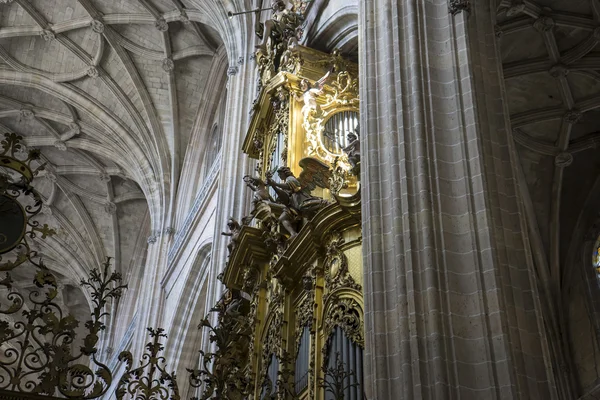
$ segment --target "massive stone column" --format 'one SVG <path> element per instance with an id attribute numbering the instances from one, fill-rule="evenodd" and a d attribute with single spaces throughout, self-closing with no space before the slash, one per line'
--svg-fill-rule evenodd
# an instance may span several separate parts
<path id="1" fill-rule="evenodd" d="M 494 0 L 360 0 L 359 26 L 360 36 L 363 230 L 364 239 L 366 348 L 365 353 L 366 390 L 368 399 L 548 399 L 557 398 L 535 276 L 514 168 L 516 159 L 503 98 L 501 71 L 493 30 Z"/>

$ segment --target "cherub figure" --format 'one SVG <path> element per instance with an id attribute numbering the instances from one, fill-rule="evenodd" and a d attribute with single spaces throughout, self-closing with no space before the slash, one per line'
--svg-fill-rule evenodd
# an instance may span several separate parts
<path id="1" fill-rule="evenodd" d="M 230 255 L 237 245 L 238 240 L 241 230 L 241 226 L 237 220 L 232 217 L 230 217 L 228 221 L 227 226 L 230 232 L 222 232 L 221 235 L 231 237 L 230 241 L 227 246 L 228 252 Z"/>
<path id="2" fill-rule="evenodd" d="M 303 100 L 304 104 L 302 108 L 302 114 L 306 117 L 309 113 L 317 111 L 318 107 L 317 101 L 317 97 L 321 95 L 323 91 L 324 84 L 331 72 L 327 72 L 324 76 L 317 81 L 313 87 L 307 79 L 303 79 L 300 83 L 300 88 L 303 93 L 301 96 L 296 96 L 296 98 L 300 98 Z"/>
<path id="3" fill-rule="evenodd" d="M 359 132 L 359 127 L 357 127 L 355 133 L 350 131 L 347 135 L 348 146 L 342 148 L 343 152 L 347 155 L 348 161 L 352 167 L 351 172 L 355 175 L 360 175 L 360 141 L 358 136 Z"/>
<path id="4" fill-rule="evenodd" d="M 252 203 L 253 207 L 249 215 L 243 218 L 241 222 L 245 225 L 248 225 L 256 215 L 263 205 L 275 202 L 270 195 L 267 187 L 264 181 L 257 177 L 252 177 L 247 175 L 243 177 L 243 179 L 247 186 L 254 192 L 253 194 Z"/>

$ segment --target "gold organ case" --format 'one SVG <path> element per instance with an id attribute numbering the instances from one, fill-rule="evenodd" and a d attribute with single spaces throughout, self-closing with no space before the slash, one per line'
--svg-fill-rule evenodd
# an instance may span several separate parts
<path id="1" fill-rule="evenodd" d="M 228 289 L 229 303 L 240 302 L 248 323 L 248 343 L 239 359 L 245 365 L 239 366 L 250 388 L 249 398 L 316 399 L 363 399 L 362 350 L 364 346 L 362 245 L 359 180 L 360 155 L 359 144 L 345 138 L 349 134 L 358 135 L 358 93 L 357 66 L 345 60 L 336 52 L 328 54 L 297 45 L 286 49 L 276 64 L 266 50 L 257 52 L 261 86 L 243 148 L 246 154 L 257 161 L 256 176 L 243 178 L 254 193 L 253 210 L 240 224 L 232 219 L 230 254 L 222 279 Z M 290 202 L 281 201 L 281 191 L 270 184 L 283 166 L 288 168 L 294 178 L 280 177 L 279 184 L 283 186 L 292 178 Z M 310 197 L 304 196 L 301 208 L 292 197 L 306 187 L 311 188 Z M 287 212 L 296 233 L 285 229 L 286 208 L 300 208 Z M 292 183 L 300 181 L 299 188 Z"/>

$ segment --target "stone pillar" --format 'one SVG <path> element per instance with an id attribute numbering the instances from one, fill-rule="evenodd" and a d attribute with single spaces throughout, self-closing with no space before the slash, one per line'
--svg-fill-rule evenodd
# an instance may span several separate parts
<path id="1" fill-rule="evenodd" d="M 363 226 L 365 280 L 365 372 L 366 392 L 368 399 L 557 399 L 536 282 L 514 169 L 517 161 L 503 97 L 502 76 L 493 33 L 495 0 L 360 0 L 359 12 Z"/>
<path id="2" fill-rule="evenodd" d="M 252 105 L 256 95 L 256 64 L 252 57 L 254 46 L 254 33 L 252 29 L 251 18 L 242 19 L 233 21 L 239 22 L 237 35 L 239 42 L 237 48 L 247 50 L 239 50 L 237 54 L 229 56 L 230 66 L 228 70 L 227 97 L 223 130 L 222 155 L 221 167 L 219 173 L 219 195 L 215 219 L 216 223 L 211 258 L 211 273 L 209 277 L 209 285 L 207 303 L 210 307 L 215 304 L 222 294 L 223 286 L 217 279 L 218 274 L 223 271 L 228 254 L 226 247 L 230 239 L 219 234 L 225 230 L 228 219 L 232 216 L 239 220 L 247 213 L 251 195 L 243 181 L 243 176 L 252 173 L 254 163 L 242 152 L 242 146 L 248 127 Z"/>

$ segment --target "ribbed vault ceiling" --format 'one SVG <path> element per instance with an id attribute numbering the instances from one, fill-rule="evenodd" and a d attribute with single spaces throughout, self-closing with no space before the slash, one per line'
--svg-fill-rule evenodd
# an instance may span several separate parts
<path id="1" fill-rule="evenodd" d="M 508 102 L 513 131 L 536 219 L 534 223 L 545 248 L 551 270 L 556 272 L 565 257 L 574 234 L 575 225 L 600 170 L 595 149 L 600 141 L 600 2 L 593 0 L 537 0 L 511 1 L 503 0 L 499 7 L 497 34 L 501 49 Z"/>
<path id="2" fill-rule="evenodd" d="M 214 55 L 222 49 L 216 31 L 198 22 L 200 13 L 189 2 L 177 0 L 1 0 L 0 5 L 0 133 L 15 132 L 25 137 L 27 146 L 41 149 L 46 169 L 33 183 L 45 200 L 44 213 L 40 220 L 58 228 L 59 235 L 37 244 L 47 264 L 64 276 L 67 291 L 107 256 L 114 257 L 116 268 L 125 273 L 142 261 L 150 226 L 149 205 L 156 210 L 168 195 L 170 177 L 178 176 L 199 108 L 204 100 L 202 94 Z M 75 305 L 82 303 L 73 293 L 65 292 L 65 298 Z M 151 196 L 160 191 L 162 196 Z"/>

